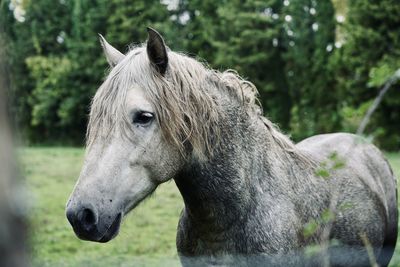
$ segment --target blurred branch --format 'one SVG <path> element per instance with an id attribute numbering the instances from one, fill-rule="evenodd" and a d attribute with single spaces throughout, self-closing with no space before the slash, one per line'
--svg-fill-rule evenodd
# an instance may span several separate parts
<path id="1" fill-rule="evenodd" d="M 1 38 L 2 32 L 0 27 L 0 266 L 5 267 L 22 267 L 28 265 L 26 250 L 26 219 L 24 209 L 23 196 L 15 159 L 13 151 L 13 142 L 7 114 L 7 89 L 8 87 L 5 54 L 4 50 L 5 44 L 4 39 Z"/>
<path id="2" fill-rule="evenodd" d="M 379 267 L 379 266 L 376 261 L 373 250 L 372 246 L 366 234 L 364 233 L 360 233 L 360 237 L 364 244 L 364 245 L 366 248 L 368 255 L 370 261 L 371 267 Z"/>
<path id="3" fill-rule="evenodd" d="M 378 95 L 371 106 L 368 110 L 357 130 L 356 134 L 358 135 L 362 135 L 372 115 L 377 108 L 381 102 L 384 96 L 393 84 L 397 82 L 400 78 L 400 69 L 398 69 L 386 82 L 380 91 Z"/>

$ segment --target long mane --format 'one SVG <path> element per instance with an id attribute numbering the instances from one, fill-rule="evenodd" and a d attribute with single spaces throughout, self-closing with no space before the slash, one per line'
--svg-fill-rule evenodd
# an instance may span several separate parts
<path id="1" fill-rule="evenodd" d="M 221 116 L 225 116 L 212 95 L 220 93 L 229 94 L 234 101 L 238 101 L 249 115 L 259 117 L 263 122 L 278 146 L 288 152 L 306 160 L 307 157 L 302 155 L 288 137 L 281 133 L 275 125 L 262 115 L 262 108 L 257 98 L 258 92 L 254 84 L 241 78 L 237 73 L 231 70 L 220 72 L 209 68 L 198 61 L 183 54 L 168 51 L 169 68 L 165 76 L 161 75 L 150 66 L 144 46 L 133 47 L 123 60 L 111 70 L 108 76 L 95 95 L 92 102 L 87 134 L 87 146 L 91 145 L 96 138 L 108 138 L 112 133 L 119 132 L 129 138 L 129 132 L 132 124 L 125 108 L 125 102 L 127 91 L 137 86 L 143 88 L 146 92 L 155 109 L 157 119 L 163 134 L 167 141 L 175 145 L 185 157 L 189 147 L 198 157 L 207 157 L 213 154 L 212 140 L 220 139 L 219 123 Z"/>

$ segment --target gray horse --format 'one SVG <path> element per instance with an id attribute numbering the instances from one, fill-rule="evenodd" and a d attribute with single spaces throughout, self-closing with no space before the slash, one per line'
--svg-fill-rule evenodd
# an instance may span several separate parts
<path id="1" fill-rule="evenodd" d="M 92 103 L 87 135 L 86 157 L 79 179 L 67 204 L 66 215 L 76 234 L 81 239 L 105 243 L 117 235 L 122 218 L 163 183 L 173 178 L 183 198 L 185 206 L 180 219 L 177 235 L 177 248 L 183 266 L 368 266 L 377 262 L 382 266 L 387 266 L 393 254 L 397 235 L 397 209 L 396 180 L 388 163 L 377 148 L 354 135 L 343 133 L 328 134 L 311 137 L 295 145 L 262 115 L 261 107 L 257 103 L 257 90 L 253 84 L 242 79 L 233 71 L 218 72 L 207 68 L 194 59 L 171 51 L 166 47 L 162 38 L 155 30 L 148 28 L 149 37 L 146 45 L 135 47 L 125 56 L 100 37 L 106 57 L 112 68 L 108 76 L 95 95 Z"/>

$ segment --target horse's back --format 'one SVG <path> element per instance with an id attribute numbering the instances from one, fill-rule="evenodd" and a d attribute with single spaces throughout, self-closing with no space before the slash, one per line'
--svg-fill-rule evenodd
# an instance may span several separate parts
<path id="1" fill-rule="evenodd" d="M 323 134 L 314 136 L 306 139 L 297 144 L 298 148 L 306 151 L 319 162 L 324 162 L 327 167 L 331 171 L 333 176 L 339 176 L 338 179 L 357 179 L 381 196 L 384 201 L 388 204 L 394 202 L 397 208 L 396 189 L 396 180 L 392 170 L 388 162 L 378 148 L 367 142 L 359 136 L 346 133 L 336 133 L 332 134 Z M 347 177 L 353 174 L 358 177 Z"/>
<path id="2" fill-rule="evenodd" d="M 349 235 L 348 230 L 342 225 L 350 225 L 357 232 L 365 233 L 371 240 L 372 246 L 383 247 L 379 250 L 378 260 L 381 266 L 386 266 L 392 256 L 396 242 L 397 234 L 397 201 L 396 180 L 389 164 L 382 154 L 374 145 L 367 143 L 360 137 L 352 134 L 340 133 L 319 135 L 308 138 L 297 144 L 298 149 L 305 151 L 319 162 L 324 163 L 329 172 L 332 172 L 332 177 L 327 179 L 332 183 L 332 187 L 339 191 L 338 204 L 356 204 L 349 211 L 340 212 L 346 214 L 344 218 L 337 218 L 337 220 L 342 220 L 333 231 L 337 231 L 333 235 L 340 235 L 344 236 Z M 357 223 L 361 223 L 361 220 L 365 220 L 362 225 L 367 225 L 369 229 L 357 228 Z M 355 240 L 347 240 L 354 244 Z"/>

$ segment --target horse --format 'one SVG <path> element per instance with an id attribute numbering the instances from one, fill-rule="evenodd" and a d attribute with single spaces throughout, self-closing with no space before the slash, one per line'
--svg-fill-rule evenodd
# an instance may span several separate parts
<path id="1" fill-rule="evenodd" d="M 109 73 L 92 100 L 87 132 L 87 139 L 85 159 L 79 178 L 67 203 L 66 216 L 79 239 L 97 242 L 108 242 L 118 234 L 122 218 L 153 192 L 161 184 L 173 179 L 183 198 L 184 206 L 178 225 L 176 243 L 181 265 L 186 266 L 368 266 L 376 263 L 387 267 L 396 245 L 398 213 L 397 206 L 396 180 L 388 162 L 376 147 L 357 136 L 347 133 L 337 133 L 316 135 L 295 144 L 268 119 L 263 114 L 256 87 L 231 70 L 221 72 L 211 69 L 193 58 L 170 50 L 162 37 L 155 29 L 149 28 L 147 43 L 132 48 L 125 55 L 113 47 L 100 35 L 101 44 L 110 67 Z"/>

